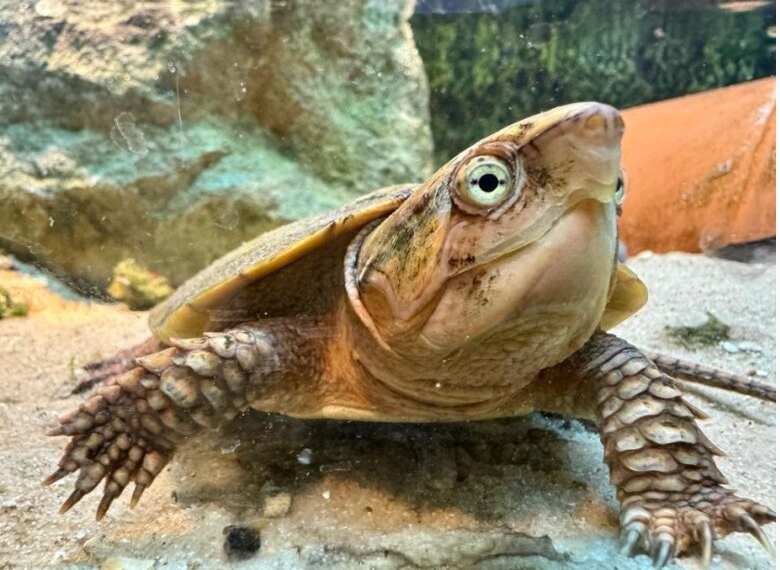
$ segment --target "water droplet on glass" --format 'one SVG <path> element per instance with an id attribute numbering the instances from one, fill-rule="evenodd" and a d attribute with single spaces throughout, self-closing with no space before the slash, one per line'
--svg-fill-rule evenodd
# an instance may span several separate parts
<path id="1" fill-rule="evenodd" d="M 147 144 L 141 130 L 136 126 L 134 117 L 131 113 L 123 112 L 118 115 L 114 120 L 110 135 L 114 143 L 120 148 L 139 155 L 146 155 L 148 152 Z"/>
<path id="2" fill-rule="evenodd" d="M 227 207 L 226 208 L 220 209 L 215 212 L 214 224 L 218 227 L 228 230 L 234 230 L 238 227 L 240 220 L 240 216 L 235 208 Z"/>

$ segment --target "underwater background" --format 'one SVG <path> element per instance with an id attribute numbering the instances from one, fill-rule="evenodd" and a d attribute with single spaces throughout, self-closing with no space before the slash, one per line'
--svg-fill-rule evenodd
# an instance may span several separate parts
<path id="1" fill-rule="evenodd" d="M 29 0 L 0 3 L 0 464 L 0 568 L 153 570 L 233 567 L 266 569 L 438 568 L 527 569 L 592 568 L 649 569 L 652 561 L 618 554 L 618 505 L 603 459 L 603 447 L 592 424 L 545 414 L 487 422 L 423 425 L 306 422 L 275 416 L 242 416 L 231 428 L 190 442 L 132 511 L 121 498 L 103 522 L 93 521 L 94 496 L 63 516 L 56 513 L 72 484 L 39 485 L 61 453 L 63 440 L 44 436 L 55 420 L 86 397 L 74 392 L 86 364 L 148 339 L 147 311 L 195 273 L 238 245 L 282 224 L 342 205 L 382 186 L 422 180 L 468 145 L 510 123 L 561 104 L 582 100 L 603 101 L 622 109 L 627 128 L 622 151 L 630 189 L 619 221 L 624 257 L 650 288 L 649 305 L 616 331 L 637 346 L 704 363 L 774 384 L 776 352 L 776 2 L 764 0 L 383 0 L 127 1 Z M 717 463 L 743 495 L 773 505 L 776 497 L 775 405 L 694 387 L 689 399 L 709 414 L 703 429 L 728 454 Z M 775 568 L 774 564 L 749 535 L 740 534 L 716 546 L 713 569 Z M 683 569 L 699 568 L 694 555 L 676 563 Z"/>
<path id="2" fill-rule="evenodd" d="M 431 88 L 431 120 L 438 161 L 443 161 L 476 140 L 519 118 L 572 101 L 596 100 L 624 108 L 774 75 L 775 66 L 775 6 L 774 2 L 719 3 L 696 0 L 669 1 L 593 0 L 565 0 L 553 2 L 514 1 L 502 2 L 424 0 L 419 2 L 411 23 Z"/>

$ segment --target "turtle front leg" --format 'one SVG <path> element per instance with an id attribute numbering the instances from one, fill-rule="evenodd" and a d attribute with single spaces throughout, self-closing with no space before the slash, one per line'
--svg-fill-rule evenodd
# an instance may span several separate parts
<path id="1" fill-rule="evenodd" d="M 101 382 L 113 376 L 117 376 L 135 367 L 135 359 L 153 352 L 161 350 L 164 346 L 157 338 L 152 337 L 135 346 L 121 351 L 109 358 L 91 362 L 82 367 L 79 373 L 78 384 L 72 389 L 71 394 L 79 394 L 92 388 Z"/>
<path id="2" fill-rule="evenodd" d="M 552 376 L 547 378 L 547 386 L 553 386 L 559 380 L 574 383 L 573 389 L 553 407 L 564 408 L 584 416 L 595 416 L 605 450 L 605 459 L 621 505 L 621 532 L 624 542 L 624 553 L 631 555 L 639 545 L 651 553 L 655 567 L 661 567 L 694 544 L 700 545 L 704 566 L 711 561 L 713 540 L 735 532 L 750 532 L 771 554 L 775 549 L 759 525 L 775 521 L 775 511 L 751 500 L 738 497 L 734 491 L 725 487 L 726 479 L 715 465 L 714 456 L 724 455 L 701 431 L 695 420 L 706 418 L 704 413 L 685 401 L 673 382 L 636 348 L 613 335 L 597 332 L 584 347 L 563 364 L 551 370 Z"/>
<path id="3" fill-rule="evenodd" d="M 246 325 L 233 330 L 212 334 L 196 339 L 172 340 L 170 348 L 136 359 L 137 366 L 105 381 L 87 401 L 59 420 L 59 425 L 48 435 L 66 435 L 71 438 L 59 463 L 59 468 L 43 482 L 48 485 L 74 472 L 79 472 L 74 491 L 62 506 L 61 512 L 66 512 L 105 479 L 103 495 L 95 516 L 99 521 L 131 481 L 136 483 L 130 506 L 135 506 L 144 491 L 161 471 L 181 442 L 204 428 L 214 428 L 234 418 L 262 395 L 283 371 L 284 365 L 278 349 L 287 332 L 260 325 Z"/>

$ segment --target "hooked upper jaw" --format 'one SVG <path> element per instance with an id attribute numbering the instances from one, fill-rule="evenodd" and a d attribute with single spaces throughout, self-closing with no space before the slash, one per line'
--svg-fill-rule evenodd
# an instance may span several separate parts
<path id="1" fill-rule="evenodd" d="M 549 170 L 565 176 L 568 188 L 561 188 L 560 192 L 569 194 L 575 202 L 583 193 L 604 203 L 613 200 L 615 184 L 620 168 L 621 141 L 625 126 L 619 111 L 609 105 L 588 102 L 566 106 L 560 110 L 560 120 L 554 122 L 527 145 L 529 152 L 536 151 L 542 164 Z"/>

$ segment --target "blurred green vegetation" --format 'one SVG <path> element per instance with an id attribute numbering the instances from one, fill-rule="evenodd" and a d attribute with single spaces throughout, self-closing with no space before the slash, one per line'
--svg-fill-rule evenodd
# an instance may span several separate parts
<path id="1" fill-rule="evenodd" d="M 711 1 L 638 0 L 537 0 L 490 13 L 417 14 L 411 19 L 416 41 L 430 81 L 432 122 L 437 158 L 442 162 L 472 143 L 507 124 L 559 104 L 583 100 L 600 100 L 621 108 L 773 75 L 775 67 L 775 2 L 731 2 L 719 5 Z"/>
<path id="2" fill-rule="evenodd" d="M 721 321 L 711 313 L 707 313 L 707 321 L 703 324 L 692 326 L 666 326 L 664 329 L 669 337 L 678 344 L 690 349 L 692 348 L 706 346 L 713 346 L 730 339 L 730 327 Z"/>

